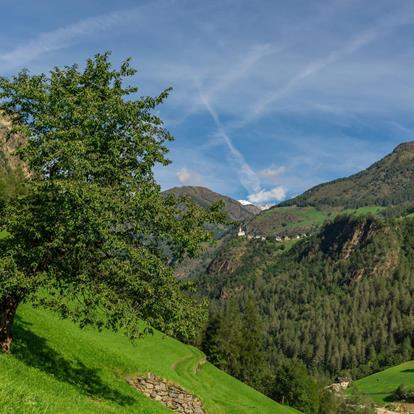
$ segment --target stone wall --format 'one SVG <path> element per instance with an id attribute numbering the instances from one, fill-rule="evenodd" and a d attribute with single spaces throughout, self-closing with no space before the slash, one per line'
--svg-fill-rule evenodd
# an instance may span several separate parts
<path id="1" fill-rule="evenodd" d="M 205 414 L 201 400 L 192 394 L 186 391 L 181 387 L 175 384 L 154 375 L 154 374 L 149 373 L 145 375 L 130 377 L 127 379 L 130 384 L 145 395 L 161 403 L 175 412 L 187 414 Z"/>

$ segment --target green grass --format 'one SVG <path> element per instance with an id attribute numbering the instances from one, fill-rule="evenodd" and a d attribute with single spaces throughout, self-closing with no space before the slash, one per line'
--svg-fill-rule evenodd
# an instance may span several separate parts
<path id="1" fill-rule="evenodd" d="M 361 216 L 371 214 L 375 214 L 373 215 L 379 214 L 383 209 L 384 211 L 385 207 L 379 206 L 365 206 L 367 207 L 363 207 L 355 209 L 347 209 L 342 211 L 342 213 L 348 214 L 352 214 L 357 216 Z"/>
<path id="2" fill-rule="evenodd" d="M 322 210 L 314 207 L 306 207 L 289 206 L 285 207 L 275 207 L 265 211 L 256 216 L 248 225 L 248 230 L 253 230 L 253 233 L 270 236 L 274 236 L 278 234 L 288 234 L 292 236 L 299 234 L 308 233 L 313 231 L 323 225 L 326 220 L 332 219 L 339 214 L 348 214 L 360 216 L 370 214 L 378 214 L 385 207 L 377 206 L 370 206 L 353 209 L 347 209 L 343 210 L 336 208 Z"/>
<path id="3" fill-rule="evenodd" d="M 288 233 L 292 235 L 308 232 L 315 226 L 320 226 L 328 217 L 328 213 L 325 212 L 312 207 L 307 207 L 303 208 L 299 207 L 274 207 L 257 215 L 248 225 L 248 230 L 253 229 L 254 234 L 273 236 L 279 234 L 284 234 Z"/>
<path id="4" fill-rule="evenodd" d="M 204 362 L 204 355 L 197 349 L 183 344 L 158 332 L 132 344 L 122 335 L 110 332 L 99 333 L 92 329 L 81 330 L 71 322 L 61 320 L 49 312 L 24 305 L 19 308 L 15 329 L 15 340 L 11 355 L 0 354 L 0 413 L 20 414 L 45 413 L 89 413 L 141 413 L 145 414 L 171 412 L 158 403 L 144 396 L 128 385 L 124 378 L 129 374 L 151 372 L 181 385 L 201 398 L 209 414 L 234 413 L 259 413 L 292 414 L 298 411 L 278 404 L 209 364 Z"/>
<path id="5" fill-rule="evenodd" d="M 0 231 L 0 239 L 2 239 L 8 236 L 9 234 L 8 232 L 4 231 Z"/>
<path id="6" fill-rule="evenodd" d="M 280 216 L 280 220 L 284 222 L 288 228 L 291 227 L 296 227 L 298 224 L 303 225 L 317 224 L 321 224 L 325 221 L 327 217 L 327 213 L 312 207 L 279 207 L 281 208 L 276 208 L 265 211 L 257 217 L 258 221 L 266 220 L 273 216 Z"/>
<path id="7" fill-rule="evenodd" d="M 410 361 L 393 367 L 361 379 L 355 382 L 354 386 L 362 393 L 373 400 L 376 404 L 383 405 L 391 400 L 391 395 L 400 384 L 405 384 L 411 387 L 414 383 L 414 361 Z"/>

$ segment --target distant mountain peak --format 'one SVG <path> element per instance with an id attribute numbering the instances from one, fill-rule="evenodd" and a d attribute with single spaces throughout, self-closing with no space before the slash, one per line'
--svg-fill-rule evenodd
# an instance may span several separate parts
<path id="1" fill-rule="evenodd" d="M 410 141 L 408 142 L 402 143 L 397 146 L 394 150 L 393 153 L 410 152 L 414 153 L 414 141 Z"/>
<path id="2" fill-rule="evenodd" d="M 218 201 L 224 201 L 225 210 L 231 219 L 237 221 L 244 221 L 252 218 L 261 211 L 260 208 L 252 204 L 244 204 L 232 198 L 215 192 L 206 187 L 198 186 L 184 186 L 180 187 L 175 187 L 165 191 L 166 194 L 171 193 L 175 194 L 176 196 L 180 196 L 184 195 L 189 197 L 197 204 L 205 208 Z"/>

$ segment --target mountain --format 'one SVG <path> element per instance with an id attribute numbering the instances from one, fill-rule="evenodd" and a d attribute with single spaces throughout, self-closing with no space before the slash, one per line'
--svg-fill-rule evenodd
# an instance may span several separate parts
<path id="1" fill-rule="evenodd" d="M 319 185 L 298 196 L 262 212 L 253 218 L 247 225 L 247 233 L 269 237 L 282 236 L 294 236 L 306 233 L 314 232 L 328 219 L 333 217 L 339 213 L 359 214 L 373 213 L 396 214 L 414 206 L 414 141 L 401 144 L 395 148 L 393 152 L 364 170 L 354 175 Z"/>
<path id="2" fill-rule="evenodd" d="M 397 146 L 392 153 L 358 174 L 315 187 L 302 195 L 260 213 L 245 224 L 246 237 L 232 237 L 224 241 L 204 265 L 191 275 L 197 281 L 200 294 L 210 298 L 212 321 L 225 320 L 228 304 L 235 302 L 242 309 L 247 297 L 253 295 L 260 310 L 261 318 L 265 327 L 265 343 L 269 359 L 275 367 L 291 359 L 300 359 L 311 371 L 333 378 L 342 375 L 358 378 L 414 357 L 413 323 L 414 308 L 414 141 Z M 221 347 L 219 337 L 216 348 Z"/>
<path id="3" fill-rule="evenodd" d="M 280 204 L 280 206 L 297 206 L 302 207 L 309 206 L 321 208 L 330 207 L 355 208 L 374 205 L 383 206 L 397 205 L 408 202 L 414 202 L 414 141 L 401 144 L 395 148 L 393 152 L 363 171 L 351 176 L 316 186 L 299 196 Z"/>
<path id="4" fill-rule="evenodd" d="M 226 196 L 214 192 L 207 188 L 198 186 L 185 186 L 181 187 L 175 187 L 164 192 L 166 194 L 172 193 L 178 196 L 189 196 L 194 202 L 203 207 L 208 207 L 212 204 L 219 201 L 223 201 L 225 210 L 228 214 L 230 219 L 237 221 L 244 221 L 252 218 L 261 211 L 259 208 L 251 204 L 244 205 L 238 201 Z"/>
<path id="5" fill-rule="evenodd" d="M 251 414 L 300 414 L 296 410 L 280 405 L 208 363 L 202 352 L 156 331 L 132 343 L 121 333 L 106 331 L 99 332 L 93 328 L 81 329 L 70 321 L 61 319 L 53 313 L 25 304 L 18 308 L 17 322 L 14 327 L 15 339 L 11 355 L 0 354 L 0 413 L 54 414 L 59 413 L 95 414 L 114 413 L 124 414 L 132 413 L 160 414 L 173 412 L 158 401 L 166 394 L 177 400 L 179 405 L 196 397 L 201 400 L 204 410 L 186 408 L 185 413 L 234 414 L 242 413 Z M 146 395 L 134 388 L 141 385 L 137 378 L 147 379 L 147 388 L 152 388 L 151 394 Z M 161 378 L 169 382 L 158 383 Z"/>
<path id="6" fill-rule="evenodd" d="M 250 211 L 253 215 L 255 215 L 259 214 L 262 210 L 262 209 L 253 204 L 243 204 L 243 206 L 246 210 Z"/>
<path id="7" fill-rule="evenodd" d="M 225 309 L 229 300 L 243 304 L 249 295 L 253 295 L 257 303 L 265 329 L 265 342 L 270 361 L 276 366 L 284 361 L 297 358 L 314 371 L 333 378 L 339 374 L 356 378 L 367 375 L 387 366 L 394 365 L 414 357 L 414 322 L 412 316 L 414 312 L 414 218 L 410 216 L 388 220 L 371 215 L 359 216 L 341 215 L 323 225 L 320 230 L 313 235 L 297 241 L 280 242 L 242 238 L 234 239 L 222 247 L 211 262 L 206 272 L 198 277 L 199 288 L 203 295 L 208 295 L 212 301 L 211 308 L 216 319 L 225 318 Z"/>

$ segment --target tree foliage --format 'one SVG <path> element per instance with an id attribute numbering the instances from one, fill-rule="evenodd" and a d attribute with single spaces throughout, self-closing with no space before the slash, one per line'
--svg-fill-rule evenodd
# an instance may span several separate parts
<path id="1" fill-rule="evenodd" d="M 63 316 L 78 321 L 81 326 L 91 324 L 101 328 L 123 329 L 133 338 L 140 334 L 138 320 L 142 319 L 167 333 L 192 336 L 196 326 L 204 320 L 203 306 L 195 304 L 182 290 L 173 276 L 169 262 L 197 253 L 201 242 L 209 240 L 210 236 L 203 226 L 205 222 L 215 222 L 223 219 L 216 205 L 209 212 L 197 207 L 187 199 L 178 200 L 174 196 L 162 197 L 152 171 L 156 164 L 167 165 L 167 143 L 173 139 L 154 110 L 168 97 L 169 88 L 156 97 L 137 97 L 137 88 L 124 83 L 137 73 L 126 59 L 117 70 L 110 64 L 108 52 L 88 59 L 83 69 L 76 65 L 52 69 L 49 74 L 32 75 L 26 70 L 11 78 L 0 78 L 0 105 L 13 126 L 9 134 L 25 137 L 16 152 L 30 172 L 24 181 L 25 191 L 8 198 L 3 207 L 0 224 L 11 236 L 0 241 L 0 302 L 12 297 L 16 301 L 29 300 L 56 310 Z"/>
<path id="2" fill-rule="evenodd" d="M 212 363 L 244 382 L 263 391 L 268 369 L 264 347 L 264 334 L 263 325 L 253 295 L 248 295 L 242 304 L 230 300 L 224 304 L 224 308 L 219 310 L 212 310 L 202 345 L 204 351 Z"/>

